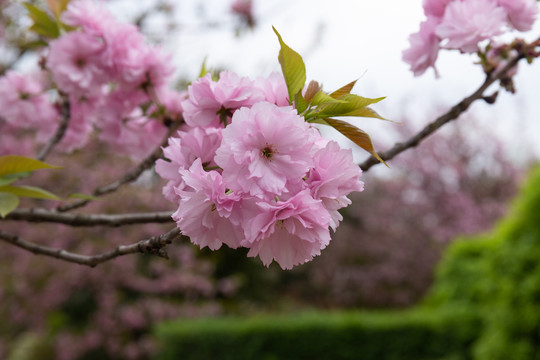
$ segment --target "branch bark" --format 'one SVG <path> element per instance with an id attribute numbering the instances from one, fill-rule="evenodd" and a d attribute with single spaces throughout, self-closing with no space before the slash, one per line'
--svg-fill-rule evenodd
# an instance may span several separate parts
<path id="1" fill-rule="evenodd" d="M 120 214 L 79 214 L 65 213 L 39 208 L 31 208 L 29 209 L 17 209 L 8 214 L 4 219 L 16 221 L 58 223 L 76 227 L 102 226 L 117 227 L 127 225 L 155 223 L 168 223 L 173 221 L 171 212 L 128 213 Z"/>
<path id="2" fill-rule="evenodd" d="M 71 252 L 63 249 L 50 247 L 41 245 L 25 240 L 20 237 L 6 233 L 0 230 L 0 239 L 15 246 L 31 252 L 37 255 L 42 255 L 77 264 L 93 267 L 105 262 L 128 254 L 141 253 L 150 254 L 165 258 L 169 258 L 168 257 L 165 247 L 183 236 L 178 228 L 174 228 L 167 233 L 149 238 L 130 245 L 121 245 L 110 251 L 94 255 L 84 255 Z"/>
<path id="3" fill-rule="evenodd" d="M 165 138 L 161 144 L 146 158 L 136 167 L 122 176 L 121 178 L 109 184 L 97 188 L 92 192 L 92 196 L 102 196 L 114 192 L 124 185 L 132 182 L 138 179 L 139 176 L 146 170 L 152 167 L 156 160 L 162 156 L 162 147 L 167 146 L 169 137 L 173 135 L 184 120 L 179 121 L 175 122 L 171 125 Z M 84 199 L 74 202 L 70 204 L 58 206 L 56 210 L 60 212 L 65 212 L 82 207 L 91 202 L 91 200 Z"/>
<path id="4" fill-rule="evenodd" d="M 49 141 L 42 149 L 39 153 L 36 158 L 37 160 L 44 161 L 45 159 L 57 144 L 61 141 L 65 134 L 68 126 L 71 114 L 71 108 L 70 103 L 66 96 L 62 95 L 62 100 L 60 104 L 60 108 L 61 118 L 60 123 L 57 130 L 53 136 Z"/>

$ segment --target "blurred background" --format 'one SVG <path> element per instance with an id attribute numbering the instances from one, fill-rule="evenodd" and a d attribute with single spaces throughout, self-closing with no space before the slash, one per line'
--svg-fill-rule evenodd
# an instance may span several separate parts
<path id="1" fill-rule="evenodd" d="M 122 257 L 92 269 L 41 257 L 4 244 L 0 253 L 0 359 L 146 359 L 150 358 L 237 359 L 325 358 L 336 359 L 537 359 L 540 352 L 540 233 L 538 171 L 530 173 L 540 154 L 538 116 L 540 103 L 535 99 L 540 67 L 521 63 L 515 80 L 517 94 L 501 93 L 495 105 L 476 103 L 464 116 L 390 162 L 390 169 L 378 165 L 363 176 L 366 191 L 352 195 L 353 204 L 343 211 L 344 221 L 321 256 L 288 272 L 273 264 L 267 269 L 258 259 L 246 258 L 246 251 L 223 248 L 214 252 L 185 243 L 168 247 L 170 260 L 141 255 Z M 276 58 L 280 47 L 270 26 L 277 27 L 286 42 L 304 57 L 309 79 L 320 81 L 330 91 L 359 78 L 354 93 L 368 97 L 388 96 L 374 109 L 402 125 L 370 119 L 353 119 L 354 124 L 370 133 L 380 151 L 408 137 L 480 86 L 485 75 L 472 56 L 443 51 L 438 61 L 439 79 L 430 71 L 416 79 L 400 59 L 410 33 L 416 32 L 423 17 L 421 0 L 252 1 L 139 1 L 109 0 L 106 4 L 121 20 L 137 23 L 151 42 L 160 44 L 172 54 L 179 89 L 197 77 L 204 60 L 209 68 L 232 70 L 243 76 L 257 77 L 280 69 Z M 16 229 L 18 234 L 30 240 L 83 253 L 93 253 L 167 231 L 171 225 L 78 229 L 50 225 L 13 223 L 1 222 L 2 230 Z M 68 193 L 90 191 L 98 184 L 109 183 L 134 165 L 127 158 L 111 156 L 101 144 L 93 143 L 86 150 L 73 154 L 69 178 L 45 173 L 43 180 Z M 2 12 L 0 70 L 35 68 L 37 53 L 24 47 L 29 22 L 19 2 L 0 1 Z M 161 196 L 162 181 L 150 172 L 139 182 L 85 208 L 85 213 L 175 210 Z M 334 336 L 344 329 L 353 337 L 348 345 L 340 343 L 346 336 Z M 354 146 L 336 133 L 327 132 L 345 147 Z M 327 345 L 313 357 L 300 341 L 307 341 L 312 352 Z M 540 33 L 539 25 L 525 36 L 531 39 Z M 366 156 L 355 150 L 356 161 Z"/>

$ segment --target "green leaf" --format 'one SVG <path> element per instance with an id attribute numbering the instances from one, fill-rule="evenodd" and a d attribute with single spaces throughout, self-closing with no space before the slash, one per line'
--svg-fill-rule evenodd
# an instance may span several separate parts
<path id="1" fill-rule="evenodd" d="M 281 48 L 278 57 L 288 90 L 289 98 L 289 103 L 292 103 L 296 94 L 303 89 L 306 81 L 306 72 L 305 65 L 301 56 L 284 43 L 281 36 L 276 29 L 272 27 L 278 38 Z"/>
<path id="2" fill-rule="evenodd" d="M 23 3 L 23 6 L 28 10 L 30 18 L 33 20 L 33 24 L 30 29 L 38 34 L 48 38 L 56 38 L 60 36 L 60 31 L 59 24 L 53 19 L 44 11 L 34 5 L 30 3 Z"/>
<path id="3" fill-rule="evenodd" d="M 14 155 L 7 155 L 0 158 L 0 176 L 2 177 L 7 174 L 14 174 L 33 171 L 41 169 L 59 169 L 62 167 L 51 165 L 35 159 L 22 156 Z"/>
<path id="4" fill-rule="evenodd" d="M 333 98 L 338 99 L 350 93 L 352 90 L 357 81 L 358 80 L 354 80 L 354 81 L 350 83 L 331 93 L 330 96 Z"/>
<path id="5" fill-rule="evenodd" d="M 18 197 L 10 193 L 4 193 L 0 192 L 0 215 L 3 219 L 7 214 L 16 209 L 19 204 L 19 200 Z"/>
<path id="6" fill-rule="evenodd" d="M 339 120 L 330 118 L 325 119 L 319 119 L 315 122 L 328 125 L 332 127 L 372 155 L 381 162 L 387 166 L 388 166 L 382 158 L 375 152 L 373 144 L 368 134 L 355 126 L 344 121 Z"/>
<path id="7" fill-rule="evenodd" d="M 71 193 L 73 194 L 69 194 L 67 198 L 70 199 L 74 199 L 91 200 L 99 200 L 99 197 L 85 194 L 83 193 Z"/>
<path id="8" fill-rule="evenodd" d="M 316 93 L 311 102 L 312 105 L 323 105 L 336 104 L 343 103 L 341 104 L 346 104 L 347 102 L 343 100 L 336 99 L 327 94 L 322 91 L 318 91 L 320 92 Z"/>
<path id="9" fill-rule="evenodd" d="M 30 175 L 32 173 L 30 172 L 21 172 L 23 173 L 7 174 L 5 175 L 0 177 L 0 186 L 8 185 L 22 178 L 24 178 Z"/>
<path id="10" fill-rule="evenodd" d="M 0 192 L 4 192 L 13 194 L 13 195 L 32 198 L 44 199 L 57 200 L 61 200 L 59 197 L 43 189 L 31 186 L 15 186 L 8 185 L 4 186 L 0 186 Z"/>
<path id="11" fill-rule="evenodd" d="M 384 99 L 384 97 L 376 98 L 375 99 L 367 98 L 352 94 L 348 94 L 343 96 L 338 100 L 346 101 L 343 103 L 331 104 L 321 107 L 318 113 L 320 117 L 325 118 L 325 117 L 342 116 L 361 116 L 355 114 L 363 113 L 359 111 L 359 110 L 364 108 L 371 104 L 376 103 Z M 367 114 L 370 112 L 364 112 Z"/>
<path id="12" fill-rule="evenodd" d="M 386 119 L 380 115 L 375 111 L 369 107 L 365 107 L 353 111 L 349 113 L 340 116 L 349 116 L 360 117 L 377 118 L 383 120 L 394 122 L 394 121 Z"/>
<path id="13" fill-rule="evenodd" d="M 297 110 L 298 114 L 300 114 L 304 112 L 308 107 L 308 103 L 306 101 L 303 97 L 301 91 L 300 91 L 295 95 L 294 99 L 295 107 Z"/>
<path id="14" fill-rule="evenodd" d="M 206 65 L 206 62 L 207 58 L 205 57 L 202 64 L 201 63 L 201 67 L 198 78 L 201 78 L 205 76 L 209 71 Z"/>

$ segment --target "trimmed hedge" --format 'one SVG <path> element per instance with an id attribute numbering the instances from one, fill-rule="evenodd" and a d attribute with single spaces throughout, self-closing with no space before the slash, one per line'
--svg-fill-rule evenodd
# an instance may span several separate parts
<path id="1" fill-rule="evenodd" d="M 270 315 L 246 318 L 230 318 L 182 320 L 161 324 L 156 330 L 156 336 L 161 344 L 161 350 L 156 359 L 209 360 L 272 360 L 276 359 L 317 360 L 329 359 L 336 360 L 356 359 L 369 360 L 460 360 L 470 359 L 469 348 L 480 328 L 480 321 L 471 313 L 463 310 L 453 310 L 447 309 L 443 311 L 385 312 L 381 313 L 343 312 L 334 313 L 320 312 L 274 316 Z"/>

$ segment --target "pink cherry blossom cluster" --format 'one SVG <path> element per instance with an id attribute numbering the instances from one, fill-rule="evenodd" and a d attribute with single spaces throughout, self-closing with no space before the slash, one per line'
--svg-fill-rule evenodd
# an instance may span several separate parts
<path id="1" fill-rule="evenodd" d="M 167 83 L 173 71 L 169 57 L 158 48 L 148 45 L 136 26 L 119 22 L 98 2 L 87 0 L 75 0 L 70 2 L 67 9 L 60 18 L 63 22 L 74 29 L 51 41 L 46 56 L 45 68 L 49 71 L 51 78 L 49 82 L 36 80 L 29 76 L 12 73 L 0 80 L 0 117 L 11 126 L 37 129 L 39 140 L 48 138 L 57 126 L 60 118 L 59 111 L 51 104 L 55 97 L 45 92 L 52 82 L 63 96 L 68 97 L 70 105 L 70 116 L 67 130 L 59 146 L 61 150 L 71 151 L 85 145 L 93 129 L 99 130 L 101 139 L 109 143 L 114 150 L 135 157 L 142 157 L 161 142 L 167 132 L 166 126 L 154 114 L 166 112 L 172 116 L 180 114 L 183 95 L 172 90 Z"/>
<path id="2" fill-rule="evenodd" d="M 156 171 L 169 182 L 162 191 L 167 198 L 179 206 L 173 217 L 184 234 L 190 237 L 193 243 L 214 250 L 225 244 L 231 248 L 244 247 L 249 248 L 249 256 L 259 256 L 264 264 L 269 265 L 274 259 L 284 270 L 309 261 L 329 244 L 331 227 L 334 231 L 343 217 L 337 211 L 351 202 L 346 196 L 353 191 L 362 191 L 361 170 L 353 161 L 351 150 L 341 149 L 336 142 L 326 140 L 289 104 L 285 79 L 277 72 L 268 77 L 252 80 L 224 71 L 216 81 L 208 74 L 194 82 L 188 89 L 188 98 L 182 103 L 186 125 L 163 151 L 168 160 L 157 160 Z"/>
<path id="3" fill-rule="evenodd" d="M 410 48 L 403 52 L 403 60 L 409 64 L 415 76 L 423 74 L 429 67 L 433 67 L 437 76 L 435 65 L 440 48 L 456 49 L 466 53 L 472 53 L 479 50 L 479 43 L 486 40 L 491 40 L 509 30 L 526 31 L 531 29 L 538 13 L 537 0 L 423 0 L 423 7 L 427 19 L 421 23 L 419 32 L 409 36 Z"/>

